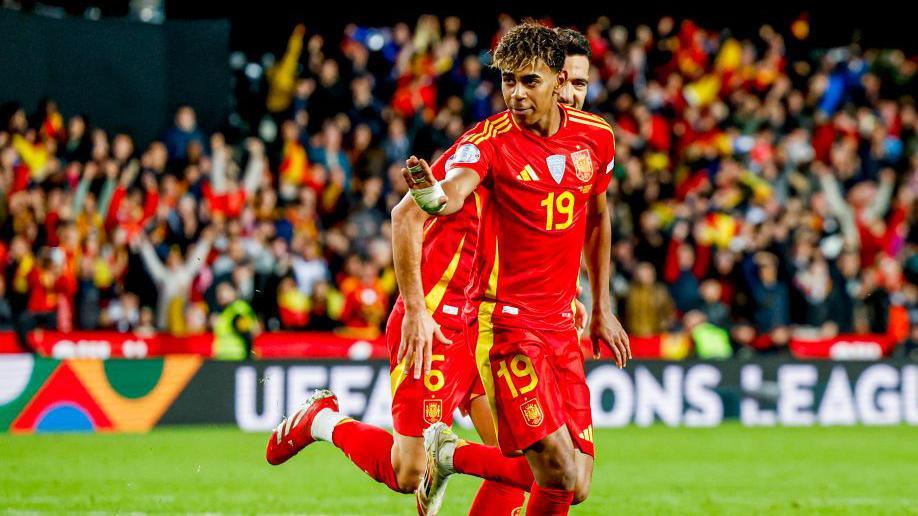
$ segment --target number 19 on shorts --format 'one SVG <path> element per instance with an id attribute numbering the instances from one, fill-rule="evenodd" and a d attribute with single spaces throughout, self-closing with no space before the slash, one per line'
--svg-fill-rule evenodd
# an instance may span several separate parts
<path id="1" fill-rule="evenodd" d="M 525 394 L 533 390 L 537 385 L 539 380 L 529 356 L 518 354 L 509 360 L 503 360 L 499 362 L 497 376 L 504 379 L 513 398 L 517 398 L 521 394 Z M 514 378 L 525 378 L 529 380 L 525 385 L 519 386 L 521 382 L 518 383 Z"/>

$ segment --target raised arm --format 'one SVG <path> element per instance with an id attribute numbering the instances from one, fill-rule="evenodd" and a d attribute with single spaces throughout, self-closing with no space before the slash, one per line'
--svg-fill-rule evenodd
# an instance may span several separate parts
<path id="1" fill-rule="evenodd" d="M 194 276 L 203 265 L 206 258 L 210 251 L 214 236 L 212 228 L 207 228 L 203 231 L 200 241 L 195 245 L 193 250 L 189 254 L 184 265 L 185 272 L 190 276 Z"/>
<path id="2" fill-rule="evenodd" d="M 460 210 L 468 197 L 482 181 L 477 171 L 470 168 L 458 167 L 450 169 L 447 173 L 446 180 L 437 182 L 426 160 L 418 160 L 414 155 L 407 162 L 407 167 L 402 169 L 403 177 L 408 185 L 412 196 L 419 207 L 430 215 L 441 216 L 454 214 Z"/>
<path id="3" fill-rule="evenodd" d="M 95 167 L 85 167 L 83 170 L 83 174 L 73 198 L 73 212 L 78 215 L 82 210 L 85 199 L 89 191 L 92 182 L 95 176 Z"/>
<path id="4" fill-rule="evenodd" d="M 141 234 L 137 237 L 141 239 L 140 244 L 140 252 L 143 262 L 154 281 L 158 283 L 165 281 L 166 277 L 166 271 L 164 266 L 146 235 Z"/>
<path id="5" fill-rule="evenodd" d="M 839 183 L 831 171 L 826 166 L 820 166 L 816 172 L 821 190 L 824 192 L 827 204 L 834 215 L 839 219 L 846 242 L 849 246 L 856 248 L 860 248 L 860 238 L 856 226 L 852 211 L 844 199 Z"/>
<path id="6" fill-rule="evenodd" d="M 250 153 L 249 160 L 244 173 L 243 180 L 243 188 L 248 198 L 252 198 L 255 194 L 263 178 L 265 166 L 264 151 L 264 146 L 262 142 L 256 138 L 250 138 L 247 142 L 247 147 Z"/>
<path id="7" fill-rule="evenodd" d="M 215 134 L 211 139 L 212 156 L 211 159 L 211 171 L 210 182 L 213 193 L 218 195 L 224 193 L 226 189 L 227 180 L 226 176 L 227 160 L 227 154 L 225 144 L 222 136 Z"/>
<path id="8" fill-rule="evenodd" d="M 888 211 L 894 191 L 896 179 L 895 172 L 891 169 L 883 169 L 880 174 L 880 181 L 875 195 L 870 204 L 866 209 L 866 216 L 870 219 L 879 219 Z"/>

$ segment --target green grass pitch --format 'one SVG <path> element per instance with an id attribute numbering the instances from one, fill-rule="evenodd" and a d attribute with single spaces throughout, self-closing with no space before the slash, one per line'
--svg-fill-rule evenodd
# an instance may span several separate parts
<path id="1" fill-rule="evenodd" d="M 632 428 L 596 431 L 598 456 L 590 500 L 574 509 L 571 514 L 918 514 L 918 427 L 746 428 L 732 424 L 710 429 Z M 13 514 L 37 512 L 50 513 L 99 512 L 203 513 L 414 514 L 412 497 L 394 494 L 356 469 L 338 450 L 323 442 L 313 445 L 281 467 L 268 466 L 262 457 L 267 434 L 247 434 L 228 427 L 160 429 L 145 435 L 78 435 L 0 436 L 0 511 Z M 442 515 L 465 515 L 479 480 L 458 476 L 451 482 Z"/>

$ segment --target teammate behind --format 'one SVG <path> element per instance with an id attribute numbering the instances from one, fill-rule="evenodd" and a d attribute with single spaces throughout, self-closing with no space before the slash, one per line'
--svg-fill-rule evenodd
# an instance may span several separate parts
<path id="1" fill-rule="evenodd" d="M 448 219 L 431 219 L 407 196 L 392 212 L 393 252 L 400 294 L 387 323 L 386 334 L 389 353 L 394 433 L 346 417 L 339 413 L 335 395 L 327 390 L 317 391 L 299 410 L 280 423 L 271 436 L 266 451 L 266 458 L 270 464 L 282 464 L 316 439 L 331 442 L 362 470 L 394 491 L 404 493 L 414 492 L 428 463 L 422 433 L 425 428 L 439 422 L 450 425 L 456 407 L 469 414 L 484 444 L 497 445 L 492 417 L 466 337 L 466 321 L 462 317 L 467 303 L 465 289 L 471 281 L 472 262 L 477 242 L 480 211 L 483 200 L 477 196 L 468 200 L 461 211 Z M 522 490 L 492 481 L 484 481 L 470 511 L 472 515 L 508 515 L 522 506 L 525 496 Z M 448 163 L 464 157 L 455 155 L 459 147 L 453 145 L 432 167 L 442 179 Z M 436 514 L 438 507 L 420 499 L 418 509 L 423 514 Z M 579 304 L 577 312 L 580 328 L 585 322 L 584 308 Z M 415 245 L 398 245 L 408 241 Z"/>
<path id="2" fill-rule="evenodd" d="M 386 333 L 391 375 L 393 432 L 346 417 L 339 412 L 336 397 L 328 390 L 317 391 L 293 414 L 280 423 L 269 439 L 266 455 L 269 464 L 282 464 L 317 439 L 331 442 L 362 470 L 377 481 L 400 493 L 415 492 L 427 462 L 422 434 L 425 428 L 439 422 L 450 425 L 456 408 L 470 415 L 484 443 L 493 445 L 497 443 L 491 414 L 466 337 L 466 325 L 461 316 L 467 302 L 464 288 L 471 282 L 472 261 L 477 244 L 480 198 L 470 198 L 461 211 L 448 219 L 431 219 L 424 225 L 427 216 L 407 197 L 393 211 L 393 239 L 410 240 L 403 235 L 413 233 L 418 237 L 416 246 L 393 246 L 394 260 L 401 293 L 387 322 Z M 485 480 L 469 512 L 473 515 L 509 515 L 522 506 L 525 495 L 522 490 L 498 482 Z M 432 167 L 443 177 L 446 163 L 454 158 L 454 145 Z M 420 514 L 436 514 L 439 506 L 420 503 L 418 509 Z"/>
<path id="3" fill-rule="evenodd" d="M 532 484 L 527 514 L 566 513 L 578 486 L 580 499 L 588 489 L 589 474 L 578 467 L 574 445 L 589 456 L 593 453 L 588 391 L 571 305 L 585 239 L 587 264 L 595 304 L 589 333 L 596 352 L 600 343 L 610 346 L 620 367 L 629 359 L 628 341 L 616 337 L 608 288 L 610 247 L 599 245 L 603 218 L 607 221 L 604 192 L 611 176 L 615 148 L 611 128 L 599 117 L 559 105 L 557 98 L 565 84 L 563 42 L 555 31 L 533 24 L 523 24 L 506 33 L 495 53 L 495 65 L 501 69 L 503 95 L 510 110 L 490 118 L 460 139 L 461 146 L 447 166 L 448 178 L 440 183 L 424 162 L 420 162 L 422 174 L 405 174 L 417 202 L 426 212 L 442 216 L 458 212 L 469 196 L 485 191 L 492 197 L 483 209 L 472 299 L 478 302 L 476 360 L 496 421 L 501 452 L 510 457 L 522 450 L 531 473 L 520 467 L 521 459 L 497 461 L 492 447 L 459 445 L 443 425 L 436 425 L 424 433 L 436 468 L 428 467 L 433 492 L 454 470 L 500 480 L 522 487 Z M 460 462 L 470 463 L 465 471 Z"/>
<path id="4" fill-rule="evenodd" d="M 423 246 L 400 248 L 395 244 L 396 267 L 401 293 L 387 326 L 394 399 L 393 403 L 394 437 L 380 429 L 338 416 L 318 418 L 321 427 L 324 419 L 335 421 L 332 440 L 355 463 L 377 480 L 400 492 L 411 491 L 425 462 L 420 434 L 422 427 L 439 420 L 449 421 L 457 404 L 469 412 L 485 444 L 497 444 L 485 398 L 474 399 L 480 392 L 480 384 L 468 380 L 478 372 L 468 358 L 460 355 L 467 345 L 459 341 L 450 346 L 451 340 L 463 340 L 455 315 L 465 299 L 461 291 L 468 278 L 469 261 L 475 246 L 478 213 L 468 208 L 464 213 L 441 221 L 436 228 L 428 225 L 423 232 Z M 331 393 L 324 391 L 307 400 L 302 409 L 280 425 L 272 438 L 274 446 L 269 445 L 269 462 L 279 463 L 303 442 L 311 442 L 311 435 L 305 438 L 294 430 L 300 426 L 314 435 L 313 416 L 328 407 L 328 414 L 336 412 L 336 401 Z M 473 503 L 470 514 L 509 514 L 523 502 L 523 493 L 517 489 L 486 480 Z M 562 100 L 580 107 L 585 96 L 589 46 L 568 44 L 569 57 L 564 66 L 572 71 L 562 94 Z M 393 232 L 420 232 L 427 216 L 406 198 L 393 212 Z M 585 321 L 585 308 L 577 301 L 574 321 L 581 332 Z M 456 150 L 454 145 L 433 168 L 440 171 Z M 423 278 L 405 278 L 411 271 L 417 271 L 420 262 Z M 281 450 L 282 436 L 298 436 L 298 439 L 287 439 L 288 450 Z M 582 35 L 568 29 L 560 29 L 584 41 Z M 418 509 L 437 511 L 422 502 Z M 482 200 L 476 197 L 475 207 L 480 209 Z M 439 362 L 433 369 L 431 359 Z M 414 376 L 408 376 L 414 365 Z"/>
<path id="5" fill-rule="evenodd" d="M 559 93 L 559 103 L 583 110 L 588 90 L 590 63 L 592 52 L 588 41 L 584 35 L 578 31 L 568 28 L 556 28 L 555 31 L 560 38 L 565 50 L 565 60 L 563 68 L 566 74 L 566 80 Z"/>

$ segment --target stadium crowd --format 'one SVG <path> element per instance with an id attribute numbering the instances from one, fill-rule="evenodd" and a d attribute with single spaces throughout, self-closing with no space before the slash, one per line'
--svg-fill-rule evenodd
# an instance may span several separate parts
<path id="1" fill-rule="evenodd" d="M 52 99 L 31 112 L 16 103 L 5 104 L 0 125 L 0 328 L 110 329 L 187 335 L 208 331 L 253 335 L 266 330 L 334 330 L 370 338 L 379 334 L 396 293 L 389 238 L 389 211 L 407 190 L 398 172 L 409 154 L 435 159 L 469 124 L 504 109 L 498 75 L 488 68 L 489 50 L 514 20 L 501 15 L 497 35 L 466 31 L 457 17 L 422 16 L 413 28 L 403 22 L 390 28 L 348 27 L 338 42 L 295 28 L 280 59 L 266 61 L 263 75 L 236 62 L 236 122 L 247 130 L 207 134 L 197 127 L 193 106 L 182 106 L 160 140 L 138 148 L 131 136 L 92 126 L 92 113 L 65 118 Z M 782 350 L 793 334 L 877 333 L 891 335 L 910 351 L 918 342 L 918 136 L 914 97 L 918 60 L 900 50 L 864 49 L 855 44 L 829 49 L 813 48 L 804 17 L 785 30 L 766 26 L 747 38 L 665 17 L 653 26 L 621 27 L 602 17 L 584 28 L 593 60 L 585 109 L 605 116 L 616 129 L 617 155 L 610 197 L 614 204 L 613 290 L 620 319 L 634 338 L 687 330 L 700 349 Z"/>

